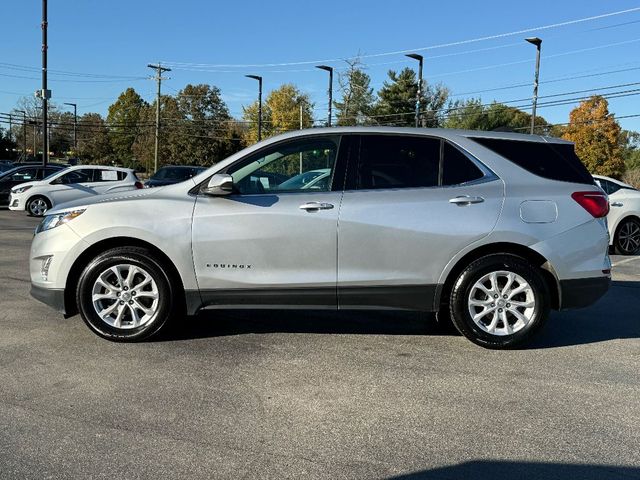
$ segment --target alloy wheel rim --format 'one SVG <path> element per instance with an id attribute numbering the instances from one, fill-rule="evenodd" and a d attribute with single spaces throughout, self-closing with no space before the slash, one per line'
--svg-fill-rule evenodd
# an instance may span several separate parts
<path id="1" fill-rule="evenodd" d="M 634 252 L 640 248 L 640 226 L 638 223 L 631 221 L 626 221 L 621 227 L 618 235 L 619 239 L 618 241 L 620 248 L 627 252 Z"/>
<path id="2" fill-rule="evenodd" d="M 43 215 L 47 210 L 47 206 L 46 202 L 42 199 L 38 198 L 38 199 L 33 200 L 30 205 L 30 209 L 32 214 L 37 215 Z"/>
<path id="3" fill-rule="evenodd" d="M 128 264 L 118 264 L 103 271 L 95 280 L 92 290 L 92 304 L 95 312 L 101 320 L 112 327 L 120 329 L 131 329 L 144 326 L 154 319 L 157 314 L 159 303 L 159 294 L 156 282 L 146 270 L 136 265 Z"/>
<path id="4" fill-rule="evenodd" d="M 533 320 L 536 304 L 535 292 L 526 280 L 518 274 L 504 270 L 489 273 L 483 276 L 472 286 L 468 299 L 468 311 L 475 325 L 483 331 L 492 335 L 501 336 L 511 335 L 523 329 Z"/>

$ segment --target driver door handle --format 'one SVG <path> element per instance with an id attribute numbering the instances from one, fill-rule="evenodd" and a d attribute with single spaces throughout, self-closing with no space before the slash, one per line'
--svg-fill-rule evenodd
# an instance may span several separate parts
<path id="1" fill-rule="evenodd" d="M 458 205 L 464 205 L 475 204 L 484 202 L 484 198 L 479 196 L 470 196 L 466 195 L 464 196 L 460 196 L 450 199 L 449 202 L 450 203 Z"/>
<path id="2" fill-rule="evenodd" d="M 334 207 L 334 205 L 329 203 L 311 202 L 307 202 L 299 207 L 300 209 L 308 211 L 326 210 L 335 208 Z"/>
<path id="3" fill-rule="evenodd" d="M 616 207 L 622 207 L 623 205 L 623 203 L 621 202 L 615 202 L 611 203 L 611 206 Z"/>

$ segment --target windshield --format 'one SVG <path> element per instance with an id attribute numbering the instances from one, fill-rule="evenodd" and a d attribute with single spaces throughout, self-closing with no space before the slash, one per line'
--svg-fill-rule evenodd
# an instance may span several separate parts
<path id="1" fill-rule="evenodd" d="M 168 167 L 163 167 L 154 174 L 151 178 L 153 180 L 162 180 L 181 181 L 190 178 L 197 173 L 195 168 Z"/>
<path id="2" fill-rule="evenodd" d="M 20 167 L 14 167 L 9 170 L 2 172 L 0 172 L 0 179 L 10 175 L 16 172 Z"/>

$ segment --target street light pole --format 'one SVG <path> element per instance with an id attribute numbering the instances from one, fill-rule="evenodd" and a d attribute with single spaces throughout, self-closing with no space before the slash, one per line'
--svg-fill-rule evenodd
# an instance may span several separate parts
<path id="1" fill-rule="evenodd" d="M 258 98 L 258 131 L 257 140 L 261 142 L 262 132 L 262 82 L 263 80 L 261 76 L 253 75 L 245 75 L 245 77 L 253 79 L 258 81 L 259 85 Z"/>
<path id="2" fill-rule="evenodd" d="M 331 128 L 332 122 L 332 101 L 333 79 L 333 68 L 329 66 L 324 65 L 316 66 L 316 68 L 329 72 L 329 76 L 328 99 L 329 103 L 328 108 L 328 117 L 327 126 Z"/>
<path id="3" fill-rule="evenodd" d="M 532 105 L 531 126 L 531 134 L 534 134 L 537 102 L 538 94 L 539 74 L 541 47 L 542 40 L 537 37 L 532 37 L 524 39 L 528 42 L 536 46 L 536 61 L 534 81 L 534 85 Z"/>
<path id="4" fill-rule="evenodd" d="M 77 159 L 78 154 L 77 153 L 77 105 L 74 103 L 63 103 L 66 105 L 73 106 L 74 110 L 74 155 Z"/>
<path id="5" fill-rule="evenodd" d="M 420 103 L 422 97 L 423 77 L 423 62 L 424 60 L 422 55 L 413 53 L 409 54 L 406 54 L 406 56 L 415 60 L 419 61 L 418 79 L 416 99 L 415 116 L 415 127 L 418 127 L 425 122 L 421 122 Z"/>

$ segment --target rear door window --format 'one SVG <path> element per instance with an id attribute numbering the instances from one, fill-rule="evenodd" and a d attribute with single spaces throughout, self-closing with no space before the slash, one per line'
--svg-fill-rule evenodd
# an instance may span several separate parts
<path id="1" fill-rule="evenodd" d="M 457 148 L 445 141 L 443 153 L 442 174 L 442 185 L 449 186 L 467 183 L 482 178 L 484 174 L 473 162 L 467 155 Z"/>
<path id="2" fill-rule="evenodd" d="M 106 182 L 117 181 L 119 180 L 118 171 L 114 170 L 106 169 L 94 169 L 93 182 Z"/>
<path id="3" fill-rule="evenodd" d="M 474 141 L 530 172 L 534 174 L 548 179 L 575 183 L 594 184 L 593 179 L 574 151 L 573 144 L 553 143 L 479 137 L 469 137 Z"/>
<path id="4" fill-rule="evenodd" d="M 440 140 L 435 138 L 423 137 L 379 135 L 362 135 L 356 182 L 356 189 L 392 189 L 430 187 L 437 186 L 439 182 Z"/>

